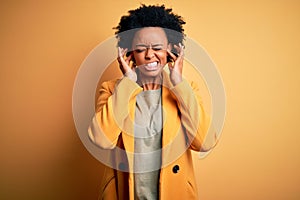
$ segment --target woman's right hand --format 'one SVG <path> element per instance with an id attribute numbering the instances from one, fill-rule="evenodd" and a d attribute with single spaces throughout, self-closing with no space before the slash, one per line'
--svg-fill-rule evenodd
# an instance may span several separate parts
<path id="1" fill-rule="evenodd" d="M 125 56 L 128 50 L 127 48 L 125 49 L 118 47 L 118 59 L 119 66 L 124 76 L 128 77 L 129 78 L 135 82 L 137 81 L 137 75 L 135 71 L 135 67 L 134 66 L 130 66 L 130 61 L 132 60 L 133 56 L 133 54 L 130 54 L 126 59 Z"/>

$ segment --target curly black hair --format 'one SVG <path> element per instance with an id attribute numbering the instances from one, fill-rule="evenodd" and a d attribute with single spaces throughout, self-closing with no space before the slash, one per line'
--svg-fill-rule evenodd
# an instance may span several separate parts
<path id="1" fill-rule="evenodd" d="M 141 28 L 148 27 L 161 27 L 166 33 L 168 39 L 168 43 L 175 44 L 183 43 L 184 36 L 184 31 L 183 26 L 186 22 L 182 18 L 182 17 L 178 15 L 173 13 L 171 8 L 167 8 L 163 5 L 148 5 L 142 4 L 138 9 L 128 11 L 129 15 L 125 16 L 122 16 L 120 21 L 117 27 L 113 28 L 117 30 L 115 33 L 118 40 L 118 46 L 125 48 L 131 49 L 132 39 L 133 41 L 134 33 Z M 131 30 L 129 34 L 122 34 L 129 30 Z"/>

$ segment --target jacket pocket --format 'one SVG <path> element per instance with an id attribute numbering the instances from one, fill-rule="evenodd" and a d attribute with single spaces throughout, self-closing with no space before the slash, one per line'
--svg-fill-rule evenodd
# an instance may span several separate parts
<path id="1" fill-rule="evenodd" d="M 101 188 L 101 194 L 99 196 L 98 200 L 117 200 L 117 194 L 116 185 L 116 181 L 115 176 L 113 176 L 109 178 L 107 182 L 104 186 L 105 187 Z"/>
<path id="2" fill-rule="evenodd" d="M 193 182 L 187 181 L 188 198 L 188 199 L 195 200 L 197 199 L 197 187 L 196 189 L 194 184 L 191 183 Z"/>

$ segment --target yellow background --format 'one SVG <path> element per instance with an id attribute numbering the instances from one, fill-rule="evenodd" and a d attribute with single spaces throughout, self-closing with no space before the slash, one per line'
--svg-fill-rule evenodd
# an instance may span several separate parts
<path id="1" fill-rule="evenodd" d="M 209 200 L 231 199 L 256 200 L 300 199 L 300 155 L 300 130 L 299 126 L 300 112 L 300 36 L 300 1 L 294 0 L 236 1 L 238 0 L 184 1 L 164 1 L 167 7 L 172 6 L 175 12 L 183 16 L 187 22 L 185 28 L 187 36 L 194 39 L 204 47 L 216 63 L 224 81 L 227 98 L 227 114 L 221 141 L 214 151 L 206 158 L 198 161 L 197 177 L 201 199 Z M 140 0 L 114 1 L 2 1 L 0 9 L 0 68 L 0 109 L 1 113 L 0 120 L 0 199 L 96 199 L 101 178 L 101 164 L 89 154 L 79 139 L 74 126 L 71 107 L 73 85 L 77 71 L 84 59 L 95 46 L 114 34 L 112 27 L 116 26 L 120 17 L 130 9 L 138 7 Z M 142 1 L 153 4 L 161 1 Z"/>

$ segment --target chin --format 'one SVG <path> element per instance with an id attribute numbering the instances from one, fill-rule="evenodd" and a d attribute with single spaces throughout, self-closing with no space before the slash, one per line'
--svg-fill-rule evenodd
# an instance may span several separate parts
<path id="1" fill-rule="evenodd" d="M 149 71 L 143 70 L 141 70 L 141 74 L 142 73 L 144 77 L 154 78 L 160 76 L 162 73 L 162 69 L 158 69 L 158 70 Z"/>

